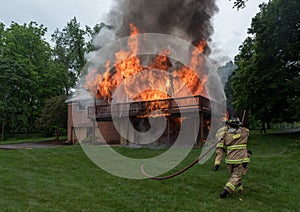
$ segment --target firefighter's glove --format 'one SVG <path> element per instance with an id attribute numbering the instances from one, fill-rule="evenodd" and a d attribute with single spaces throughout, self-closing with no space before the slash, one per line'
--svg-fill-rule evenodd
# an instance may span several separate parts
<path id="1" fill-rule="evenodd" d="M 252 155 L 252 151 L 251 150 L 247 150 L 247 153 L 251 155 Z"/>
<path id="2" fill-rule="evenodd" d="M 242 163 L 243 168 L 247 169 L 246 168 L 248 167 L 248 163 Z"/>
<path id="3" fill-rule="evenodd" d="M 218 170 L 220 166 L 219 165 L 215 165 L 214 167 L 214 171 L 218 171 Z"/>

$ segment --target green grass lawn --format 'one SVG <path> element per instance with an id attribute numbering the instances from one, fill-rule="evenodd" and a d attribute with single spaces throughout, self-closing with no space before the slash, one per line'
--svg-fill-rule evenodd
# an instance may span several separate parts
<path id="1" fill-rule="evenodd" d="M 84 153 L 79 145 L 65 146 L 57 148 L 45 149 L 15 150 L 0 150 L 0 209 L 6 211 L 299 211 L 300 205 L 298 195 L 300 188 L 299 178 L 300 170 L 299 165 L 300 157 L 299 134 L 268 134 L 264 135 L 253 134 L 249 141 L 249 147 L 253 152 L 252 161 L 248 175 L 243 178 L 245 193 L 239 196 L 233 195 L 226 199 L 220 199 L 219 194 L 227 180 L 229 176 L 224 164 L 217 173 L 213 171 L 213 158 L 203 165 L 196 165 L 186 172 L 174 178 L 164 181 L 123 179 L 107 173 L 92 163 Z M 159 154 L 161 150 L 122 148 L 118 151 L 131 155 L 150 157 Z M 200 149 L 193 149 L 190 155 L 178 166 L 178 170 L 188 164 L 199 156 Z"/>

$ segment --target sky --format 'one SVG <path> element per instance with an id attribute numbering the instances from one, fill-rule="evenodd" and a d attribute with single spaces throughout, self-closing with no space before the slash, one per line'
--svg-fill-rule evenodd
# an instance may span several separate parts
<path id="1" fill-rule="evenodd" d="M 8 27 L 12 21 L 16 22 L 19 24 L 29 23 L 31 21 L 35 21 L 39 24 L 43 24 L 48 30 L 46 38 L 50 40 L 50 35 L 58 28 L 59 30 L 63 29 L 70 20 L 75 16 L 82 27 L 86 25 L 93 27 L 94 25 L 103 21 L 111 6 L 112 1 L 108 0 L 8 0 L 0 0 L 0 21 Z M 219 11 L 213 19 L 214 31 L 210 45 L 212 49 L 212 57 L 221 62 L 233 60 L 235 55 L 238 53 L 238 47 L 240 46 L 247 36 L 247 30 L 250 26 L 251 20 L 259 10 L 258 5 L 263 2 L 267 2 L 267 0 L 249 0 L 247 3 L 246 8 L 240 10 L 232 9 L 233 1 L 225 0 L 217 0 Z"/>

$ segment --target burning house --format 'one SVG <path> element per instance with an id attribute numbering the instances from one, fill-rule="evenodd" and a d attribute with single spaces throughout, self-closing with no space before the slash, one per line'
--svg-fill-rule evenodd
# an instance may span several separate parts
<path id="1" fill-rule="evenodd" d="M 172 145 L 179 133 L 183 123 L 187 123 L 194 128 L 195 145 L 201 145 L 207 137 L 212 119 L 212 111 L 218 104 L 219 98 L 213 94 L 212 90 L 220 89 L 218 82 L 213 85 L 207 83 L 212 82 L 212 75 L 207 64 L 206 57 L 210 51 L 208 44 L 212 30 L 210 19 L 217 10 L 215 2 L 204 0 L 142 1 L 138 0 L 128 1 L 118 1 L 108 15 L 109 22 L 116 26 L 115 31 L 116 38 L 127 36 L 129 31 L 130 36 L 123 39 L 124 46 L 118 43 L 118 48 L 111 48 L 105 53 L 95 53 L 87 65 L 87 73 L 82 83 L 82 88 L 89 93 L 90 98 L 80 98 L 71 100 L 69 110 L 72 114 L 76 126 L 69 126 L 69 140 L 82 140 L 89 134 L 93 137 L 93 141 L 127 145 L 131 143 L 138 144 L 149 144 L 146 138 L 140 135 L 152 129 L 153 134 L 159 131 L 160 136 L 154 136 L 156 141 L 151 141 L 151 145 Z M 179 37 L 184 44 L 191 43 L 186 50 L 185 45 L 174 44 L 164 46 L 164 41 L 174 43 L 175 37 L 166 39 L 164 34 L 155 35 L 143 33 L 163 33 Z M 84 116 L 77 116 L 80 104 L 85 105 Z M 159 125 L 152 123 L 164 123 L 165 128 L 161 130 Z M 76 127 L 78 131 L 77 139 L 73 131 Z M 183 61 L 178 61 L 177 57 L 184 57 Z M 153 51 L 147 51 L 147 44 Z M 155 38 L 155 45 L 151 41 Z M 84 127 L 80 126 L 84 122 Z"/>

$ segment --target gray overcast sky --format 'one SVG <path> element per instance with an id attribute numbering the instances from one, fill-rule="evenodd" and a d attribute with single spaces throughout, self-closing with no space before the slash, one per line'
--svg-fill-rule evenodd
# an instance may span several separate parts
<path id="1" fill-rule="evenodd" d="M 27 0 L 0 0 L 0 22 L 3 22 L 6 26 L 10 25 L 11 21 L 14 21 L 20 24 L 27 23 L 31 21 L 35 21 L 39 24 L 42 24 L 49 29 L 47 36 L 49 38 L 56 28 L 62 29 L 66 25 L 69 20 L 75 16 L 82 26 L 86 25 L 93 26 L 103 20 L 103 16 L 108 12 L 111 6 L 111 0 Z M 250 26 L 251 20 L 259 10 L 258 5 L 263 2 L 267 2 L 267 0 L 248 0 L 246 8 L 240 10 L 232 9 L 233 2 L 228 0 L 216 0 L 219 7 L 219 12 L 213 19 L 215 33 L 212 38 L 213 42 L 210 44 L 213 51 L 213 57 L 220 60 L 222 62 L 233 58 L 238 52 L 238 48 L 246 37 L 247 35 L 247 30 Z"/>

